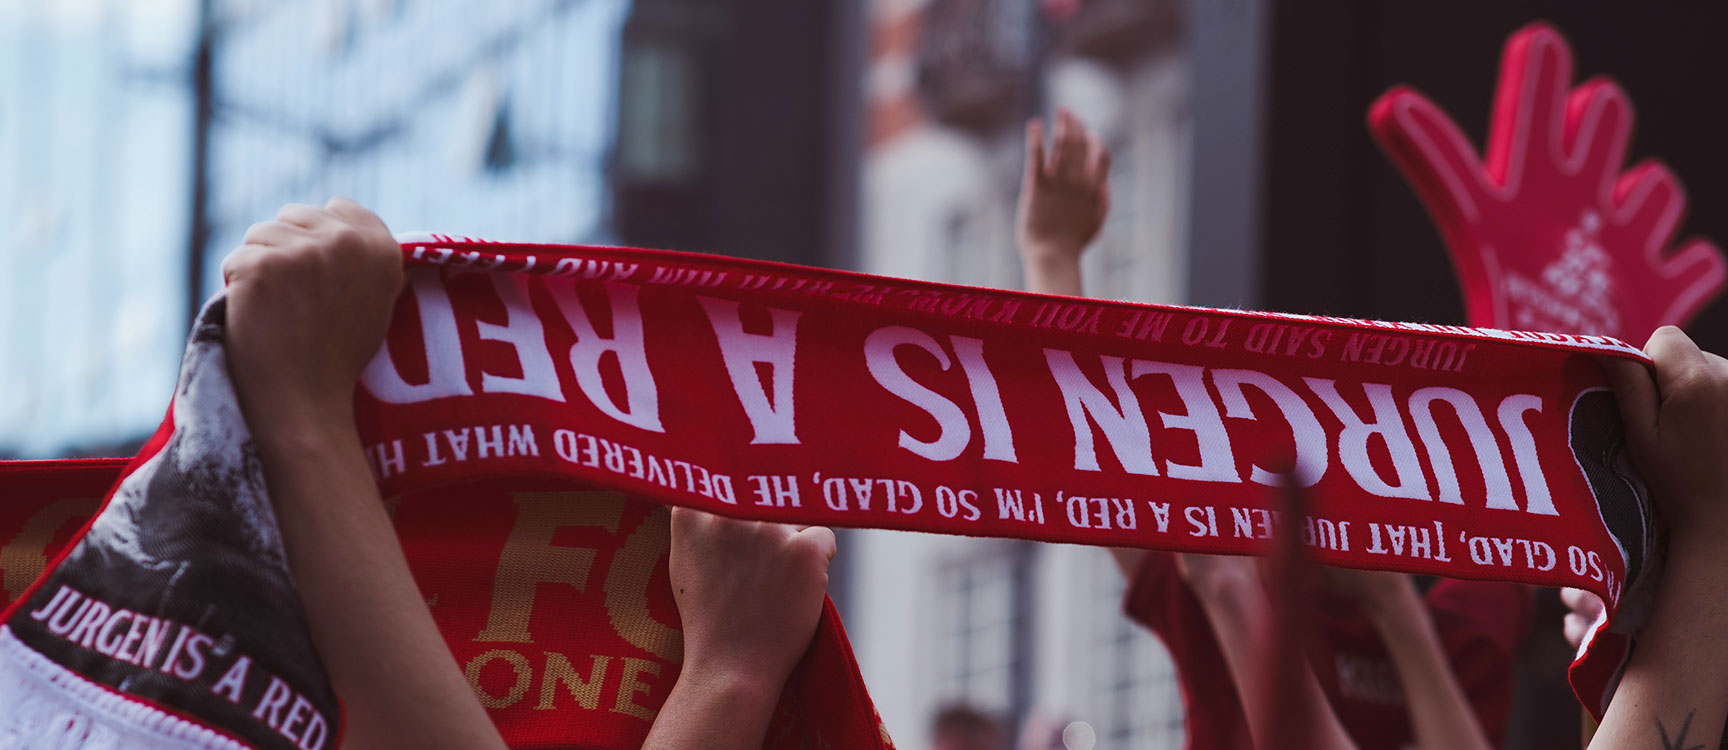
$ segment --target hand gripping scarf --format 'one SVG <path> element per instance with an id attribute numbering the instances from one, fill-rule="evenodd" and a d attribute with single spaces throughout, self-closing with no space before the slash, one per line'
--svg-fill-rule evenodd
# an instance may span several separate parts
<path id="1" fill-rule="evenodd" d="M 1537 22 L 1513 34 L 1505 44 L 1485 160 L 1481 158 L 1449 117 L 1426 97 L 1404 86 L 1388 91 L 1370 108 L 1369 129 L 1409 180 L 1441 229 L 1460 280 L 1471 325 L 1600 334 L 1640 343 L 1662 324 L 1684 324 L 1728 285 L 1728 263 L 1710 241 L 1694 237 L 1671 249 L 1686 208 L 1686 195 L 1672 171 L 1652 159 L 1625 168 L 1633 120 L 1630 99 L 1612 79 L 1594 78 L 1572 89 L 1573 55 L 1564 38 L 1552 26 Z M 1612 616 L 1597 622 L 1571 670 L 1573 685 L 1583 703 L 1599 720 L 1643 617 L 1634 606 L 1611 628 Z"/>
<path id="2" fill-rule="evenodd" d="M 667 504 L 762 520 L 1230 554 L 1262 552 L 1279 519 L 1270 488 L 1286 472 L 1315 496 L 1301 539 L 1321 562 L 1345 566 L 1589 588 L 1615 609 L 1648 578 L 1649 508 L 1624 453 L 1616 409 L 1595 359 L 1642 355 L 1613 338 L 1131 304 L 924 283 L 743 260 L 649 250 L 499 244 L 432 236 L 403 245 L 410 276 L 386 344 L 366 371 L 354 405 L 366 452 L 420 586 L 459 663 L 512 747 L 635 747 L 676 678 L 682 642 L 665 572 Z M 113 474 L 113 464 L 15 464 L 3 470 L 6 592 L 17 595 L 0 631 L 0 737 L 28 746 L 330 748 L 339 732 L 338 704 L 310 645 L 258 468 L 227 378 L 219 296 L 193 331 L 170 416 L 97 513 L 28 589 L 17 589 Z M 831 609 L 809 654 L 786 688 L 767 747 L 875 747 L 887 744 Z"/>

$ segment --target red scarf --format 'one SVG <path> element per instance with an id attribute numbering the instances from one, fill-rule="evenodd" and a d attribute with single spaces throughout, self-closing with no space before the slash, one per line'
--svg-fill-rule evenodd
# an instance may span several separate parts
<path id="1" fill-rule="evenodd" d="M 1287 466 L 1317 499 L 1302 536 L 1322 563 L 1591 589 L 1615 607 L 1644 569 L 1649 511 L 1619 453 L 1617 414 L 1594 359 L 1642 355 L 1614 339 L 1105 302 L 923 283 L 742 260 L 657 251 L 496 244 L 437 238 L 404 245 L 412 272 L 386 346 L 366 374 L 356 405 L 363 442 L 420 584 L 458 660 L 514 747 L 637 745 L 675 678 L 682 644 L 665 576 L 664 504 L 757 519 L 1214 553 L 1259 553 L 1276 522 L 1267 488 Z M 140 685 L 135 678 L 151 633 L 128 639 L 128 623 L 93 622 L 84 634 L 52 632 L 64 586 L 96 601 L 135 602 L 133 623 L 206 590 L 217 604 L 253 594 L 191 585 L 192 574 L 84 579 L 64 563 L 18 599 L 4 617 L 17 639 L 87 680 L 261 747 L 299 747 L 315 714 L 335 725 L 321 671 L 294 658 L 292 627 L 261 638 L 239 614 L 225 631 L 205 622 L 204 666 L 195 676 Z M 833 613 L 785 695 L 769 745 L 867 746 L 883 738 Z M 65 535 L 75 509 L 62 498 L 94 496 L 112 464 L 28 464 L 6 467 L 0 533 L 9 583 Z M 221 334 L 217 319 L 195 331 L 173 416 L 133 466 L 157 486 L 206 487 L 176 456 L 199 454 L 199 389 L 226 378 L 205 346 Z M 254 656 L 250 674 L 232 676 L 239 656 Z"/>

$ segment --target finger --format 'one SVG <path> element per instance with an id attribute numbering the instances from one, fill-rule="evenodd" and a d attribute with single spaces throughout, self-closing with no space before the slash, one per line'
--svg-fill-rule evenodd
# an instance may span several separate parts
<path id="1" fill-rule="evenodd" d="M 1046 178 L 1055 176 L 1061 161 L 1063 143 L 1068 137 L 1070 126 L 1069 120 L 1064 110 L 1058 110 L 1054 118 L 1051 135 L 1051 143 L 1042 168 L 1043 174 Z"/>
<path id="2" fill-rule="evenodd" d="M 338 196 L 329 200 L 325 208 L 358 228 L 378 229 L 388 232 L 387 228 L 382 220 L 373 212 L 354 201 L 345 197 Z"/>
<path id="3" fill-rule="evenodd" d="M 1602 611 L 1603 605 L 1602 600 L 1593 593 L 1583 589 L 1572 587 L 1563 587 L 1560 591 L 1561 600 L 1566 607 L 1573 612 L 1589 618 L 1594 618 L 1596 614 Z"/>
<path id="4" fill-rule="evenodd" d="M 1666 165 L 1654 160 L 1647 160 L 1634 166 L 1615 180 L 1612 196 L 1613 202 L 1632 236 L 1643 240 L 1643 244 L 1634 248 L 1654 267 L 1661 254 L 1672 242 L 1685 211 L 1686 197 L 1683 189 L 1671 170 Z"/>
<path id="5" fill-rule="evenodd" d="M 324 221 L 327 217 L 327 211 L 315 206 L 304 204 L 287 204 L 277 213 L 277 220 L 292 225 L 310 229 L 315 227 Z"/>
<path id="6" fill-rule="evenodd" d="M 1625 154 L 1632 134 L 1632 109 L 1629 99 L 1618 85 L 1606 78 L 1597 78 L 1586 82 L 1571 92 L 1566 101 L 1566 113 L 1563 134 L 1567 154 L 1566 165 L 1568 171 L 1582 175 L 1592 184 L 1610 188 L 1625 161 Z"/>
<path id="7" fill-rule="evenodd" d="M 1087 169 L 1087 153 L 1088 135 L 1083 125 L 1070 113 L 1065 110 L 1060 113 L 1061 122 L 1066 124 L 1065 131 L 1056 138 L 1057 159 L 1055 167 L 1056 176 L 1064 181 L 1075 182 L 1084 180 Z"/>
<path id="8" fill-rule="evenodd" d="M 1645 435 L 1656 428 L 1659 405 L 1655 383 L 1648 368 L 1642 363 L 1632 360 L 1603 358 L 1600 362 L 1605 376 L 1615 396 L 1621 419 L 1627 430 Z"/>
<path id="9" fill-rule="evenodd" d="M 1458 219 L 1473 222 L 1480 218 L 1481 204 L 1492 187 L 1487 183 L 1477 152 L 1450 117 L 1423 95 L 1408 87 L 1395 87 L 1376 100 L 1370 111 L 1369 126 L 1374 137 L 1404 174 L 1432 213 L 1444 220 Z"/>
<path id="10" fill-rule="evenodd" d="M 1569 644 L 1574 648 L 1578 648 L 1592 625 L 1594 620 L 1588 620 L 1577 614 L 1570 613 L 1564 616 L 1563 626 L 1564 636 Z"/>
<path id="11" fill-rule="evenodd" d="M 1716 372 L 1728 374 L 1728 359 L 1714 353 L 1705 351 L 1704 355 Z"/>
<path id="12" fill-rule="evenodd" d="M 1107 183 L 1111 160 L 1111 151 L 1101 138 L 1093 134 L 1088 134 L 1087 179 L 1094 185 L 1099 185 Z"/>
<path id="13" fill-rule="evenodd" d="M 824 560 L 831 561 L 837 553 L 837 538 L 832 529 L 822 526 L 811 526 L 799 530 L 795 536 L 807 540 L 821 552 Z"/>
<path id="14" fill-rule="evenodd" d="M 678 540 L 688 535 L 700 533 L 702 527 L 710 519 L 710 515 L 703 511 L 686 507 L 674 506 L 670 512 L 670 528 L 675 547 L 678 546 Z"/>
<path id="15" fill-rule="evenodd" d="M 257 222 L 249 227 L 243 236 L 242 244 L 253 245 L 281 245 L 300 236 L 304 228 L 278 221 Z"/>
<path id="16" fill-rule="evenodd" d="M 230 283 L 236 278 L 243 277 L 245 273 L 256 261 L 257 257 L 267 251 L 263 247 L 252 245 L 244 245 L 228 253 L 221 263 L 221 271 L 225 283 Z"/>
<path id="17" fill-rule="evenodd" d="M 1654 333 L 1644 349 L 1655 363 L 1655 385 L 1657 398 L 1664 401 L 1682 384 L 1695 378 L 1707 376 L 1711 367 L 1700 348 L 1679 328 L 1672 326 L 1663 326 Z"/>
<path id="18" fill-rule="evenodd" d="M 1565 41 L 1553 27 L 1538 23 L 1516 32 L 1507 42 L 1503 56 L 1498 90 L 1490 130 L 1490 149 L 1486 163 L 1490 175 L 1504 182 L 1524 173 L 1526 162 L 1539 159 L 1554 166 L 1562 163 L 1561 147 L 1565 120 L 1565 97 L 1572 75 L 1572 54 Z"/>
<path id="19" fill-rule="evenodd" d="M 1031 117 L 1026 124 L 1025 137 L 1025 165 L 1023 189 L 1030 186 L 1042 176 L 1045 159 L 1044 136 L 1044 127 L 1040 119 Z"/>
<path id="20" fill-rule="evenodd" d="M 1659 320 L 1677 325 L 1686 324 L 1728 285 L 1728 262 L 1719 248 L 1708 240 L 1694 239 L 1685 243 L 1676 251 L 1660 261 L 1659 274 L 1666 279 L 1685 279 L 1685 285 L 1670 301 Z"/>

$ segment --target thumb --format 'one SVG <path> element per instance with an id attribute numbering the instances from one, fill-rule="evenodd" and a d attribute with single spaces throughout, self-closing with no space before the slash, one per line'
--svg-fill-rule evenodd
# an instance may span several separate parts
<path id="1" fill-rule="evenodd" d="M 1604 359 L 1599 361 L 1615 397 L 1622 421 L 1628 431 L 1643 434 L 1653 431 L 1656 427 L 1659 403 L 1655 382 L 1647 366 L 1638 361 L 1625 359 Z"/>
<path id="2" fill-rule="evenodd" d="M 837 537 L 831 528 L 820 526 L 812 526 L 801 529 L 796 532 L 795 536 L 804 540 L 815 547 L 817 551 L 822 554 L 825 565 L 832 562 L 837 553 Z"/>

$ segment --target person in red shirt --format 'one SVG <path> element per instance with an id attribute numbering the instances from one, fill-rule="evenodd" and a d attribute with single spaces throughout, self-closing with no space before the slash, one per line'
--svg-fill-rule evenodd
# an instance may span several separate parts
<path id="1" fill-rule="evenodd" d="M 1175 554 L 1134 550 L 1113 550 L 1125 566 L 1132 565 L 1123 606 L 1128 617 L 1152 630 L 1168 647 L 1181 682 L 1189 748 L 1252 749 L 1247 716 L 1204 604 L 1184 577 Z M 1330 590 L 1316 595 L 1307 658 L 1318 685 L 1347 733 L 1362 750 L 1393 750 L 1416 744 L 1411 712 L 1393 656 L 1358 597 Z M 1439 579 L 1421 598 L 1448 663 L 1490 745 L 1502 746 L 1513 691 L 1513 665 L 1518 646 L 1531 621 L 1532 600 L 1527 588 L 1517 584 Z"/>
<path id="2" fill-rule="evenodd" d="M 1514 656 L 1532 617 L 1533 599 L 1526 587 L 1509 583 L 1442 580 L 1420 595 L 1406 576 L 1334 571 L 1332 592 L 1319 595 L 1312 609 L 1317 619 L 1306 657 L 1314 680 L 1342 731 L 1363 750 L 1411 746 L 1454 747 L 1502 743 L 1512 695 Z M 1152 630 L 1169 647 L 1181 683 L 1190 748 L 1253 748 L 1249 719 L 1221 634 L 1235 626 L 1253 629 L 1267 624 L 1243 621 L 1236 605 L 1264 609 L 1265 602 L 1250 561 L 1209 560 L 1141 550 L 1113 550 L 1129 582 L 1124 606 L 1128 617 Z M 1070 113 L 1058 111 L 1048 149 L 1041 121 L 1028 123 L 1025 170 L 1017 215 L 1017 237 L 1028 291 L 1076 296 L 1082 293 L 1079 257 L 1100 231 L 1109 207 L 1109 150 Z M 1224 594 L 1216 583 L 1227 579 L 1237 600 L 1224 606 L 1196 591 Z M 1184 562 L 1201 563 L 1203 586 Z M 1236 645 L 1251 649 L 1253 638 Z"/>

